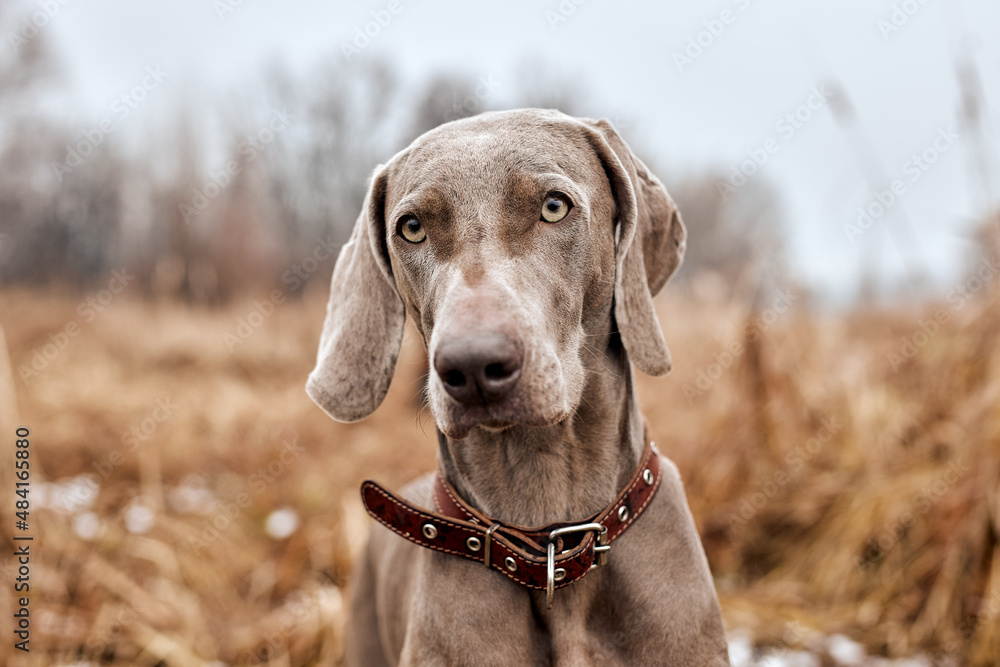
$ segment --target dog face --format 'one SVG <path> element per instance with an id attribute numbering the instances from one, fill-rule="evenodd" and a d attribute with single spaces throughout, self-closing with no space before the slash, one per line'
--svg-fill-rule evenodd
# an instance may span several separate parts
<path id="1" fill-rule="evenodd" d="M 386 243 L 396 287 L 427 345 L 431 367 L 428 391 L 431 409 L 442 432 L 460 439 L 472 427 L 502 428 L 511 424 L 549 425 L 565 419 L 577 404 L 585 381 L 580 349 L 585 340 L 585 322 L 591 322 L 600 308 L 609 314 L 614 282 L 614 204 L 609 184 L 594 153 L 578 143 L 555 140 L 549 128 L 534 126 L 515 132 L 506 124 L 479 120 L 446 131 L 430 133 L 403 158 L 387 167 Z"/>
<path id="2" fill-rule="evenodd" d="M 441 126 L 421 137 L 376 172 L 362 213 L 335 269 L 318 362 L 307 386 L 310 395 L 335 418 L 351 421 L 366 416 L 382 401 L 394 368 L 406 314 L 413 319 L 427 346 L 431 367 L 428 391 L 431 409 L 439 428 L 449 437 L 462 438 L 473 428 L 502 429 L 514 424 L 545 427 L 567 418 L 579 403 L 586 379 L 583 356 L 590 337 L 612 334 L 616 323 L 627 353 L 642 371 L 659 375 L 670 371 L 669 355 L 653 311 L 652 298 L 682 261 L 685 231 L 671 199 L 607 123 L 576 120 L 554 111 L 524 110 L 486 114 Z"/>

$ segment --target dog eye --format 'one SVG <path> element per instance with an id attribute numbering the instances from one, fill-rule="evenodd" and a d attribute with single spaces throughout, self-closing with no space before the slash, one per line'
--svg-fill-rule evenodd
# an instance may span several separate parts
<path id="1" fill-rule="evenodd" d="M 420 222 L 414 216 L 407 216 L 400 220 L 398 233 L 408 242 L 416 244 L 422 242 L 426 237 L 426 233 Z"/>
<path id="2" fill-rule="evenodd" d="M 554 193 L 548 196 L 545 201 L 542 208 L 541 215 L 542 220 L 552 223 L 558 222 L 565 218 L 570 209 L 570 204 L 562 194 Z"/>

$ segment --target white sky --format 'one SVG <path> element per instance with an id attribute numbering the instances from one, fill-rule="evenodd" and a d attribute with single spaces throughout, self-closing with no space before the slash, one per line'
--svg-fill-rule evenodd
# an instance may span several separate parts
<path id="1" fill-rule="evenodd" d="M 519 69 L 527 59 L 572 84 L 579 82 L 594 113 L 618 120 L 634 149 L 671 168 L 664 181 L 687 170 L 715 166 L 727 171 L 773 136 L 780 146 L 753 178 L 763 178 L 776 187 L 785 202 L 794 270 L 821 291 L 837 297 L 852 293 L 864 253 L 874 253 L 886 276 L 899 276 L 901 255 L 885 227 L 902 223 L 901 211 L 916 231 L 917 244 L 902 248 L 912 263 L 931 272 L 939 289 L 946 290 L 957 281 L 961 259 L 973 249 L 967 238 L 972 221 L 983 212 L 983 199 L 970 180 L 973 143 L 959 124 L 955 55 L 965 49 L 974 56 L 987 104 L 985 148 L 993 161 L 993 197 L 1000 195 L 1000 3 L 992 0 L 849 0 L 814 2 L 787 0 L 735 0 L 646 2 L 491 0 L 461 1 L 398 0 L 399 10 L 355 60 L 383 56 L 411 80 L 420 81 L 445 68 L 501 81 L 497 102 L 515 88 Z M 179 101 L 207 111 L 220 92 L 236 92 L 257 82 L 270 62 L 277 60 L 296 72 L 305 72 L 330 58 L 343 58 L 341 48 L 390 1 L 272 0 L 70 0 L 43 30 L 60 56 L 75 98 L 66 119 L 84 126 L 107 113 L 113 100 L 141 81 L 145 67 L 158 65 L 171 75 L 140 110 L 149 119 L 162 119 Z M 872 198 L 845 133 L 824 106 L 789 137 L 781 136 L 774 124 L 807 100 L 811 88 L 835 77 L 849 94 L 865 132 L 887 174 L 905 181 L 906 190 L 886 215 L 852 245 L 843 229 Z M 964 135 L 914 182 L 904 170 L 909 157 L 931 147 L 938 131 L 950 127 Z M 730 21 L 710 43 L 693 63 L 679 72 L 673 56 L 725 11 Z M 884 36 L 878 26 L 904 7 L 916 10 L 896 32 Z M 561 6 L 574 11 L 553 27 L 546 12 L 559 12 Z M 215 7 L 227 2 L 238 6 L 220 18 Z"/>

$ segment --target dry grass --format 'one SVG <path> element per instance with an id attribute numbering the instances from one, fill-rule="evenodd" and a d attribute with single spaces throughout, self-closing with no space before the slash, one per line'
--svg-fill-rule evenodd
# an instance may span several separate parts
<path id="1" fill-rule="evenodd" d="M 0 294 L 0 317 L 13 366 L 20 422 L 32 428 L 33 477 L 32 652 L 18 664 L 235 664 L 313 665 L 337 658 L 346 608 L 341 592 L 367 528 L 355 492 L 360 481 L 373 475 L 393 488 L 434 465 L 433 423 L 420 405 L 421 349 L 409 331 L 401 365 L 385 404 L 373 417 L 357 425 L 336 424 L 308 401 L 302 386 L 313 361 L 324 304 L 318 293 L 283 305 L 231 353 L 223 340 L 253 308 L 249 300 L 224 310 L 197 310 L 118 299 L 90 325 L 76 312 L 77 298 L 13 291 Z M 819 633 L 843 632 L 879 655 L 952 655 L 965 665 L 995 665 L 1000 658 L 1000 312 L 997 291 L 959 307 L 944 302 L 913 312 L 813 313 L 799 305 L 766 327 L 746 330 L 747 313 L 704 290 L 695 297 L 669 297 L 660 304 L 677 369 L 668 380 L 640 379 L 640 399 L 661 449 L 678 464 L 718 583 L 728 628 L 749 631 L 760 644 L 808 646 Z M 71 320 L 82 328 L 36 377 L 23 381 L 16 370 Z M 890 355 L 940 307 L 950 316 L 911 359 L 894 369 Z M 266 532 L 267 515 L 281 507 L 293 508 L 301 523 L 290 537 L 276 540 Z M 10 498 L 13 421 L 8 414 L 3 429 L 3 498 Z M 0 574 L 0 615 L 11 619 L 13 565 L 8 561 Z M 745 346 L 724 369 L 710 366 L 735 341 Z M 699 396 L 690 394 L 701 372 L 719 377 Z M 12 641 L 0 642 L 0 660 L 13 664 Z M 162 423 L 155 420 L 158 399 L 173 407 Z M 10 511 L 0 514 L 5 540 L 12 534 Z M 88 495 L 84 474 L 100 480 L 99 489 Z M 146 440 L 129 439 L 130 429 L 146 426 Z"/>

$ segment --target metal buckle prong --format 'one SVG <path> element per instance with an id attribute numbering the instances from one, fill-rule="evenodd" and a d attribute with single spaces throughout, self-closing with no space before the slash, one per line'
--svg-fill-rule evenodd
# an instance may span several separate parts
<path id="1" fill-rule="evenodd" d="M 500 527 L 501 523 L 495 523 L 487 529 L 484 538 L 484 549 L 483 562 L 487 568 L 491 568 L 491 549 L 492 535 L 495 530 Z"/>
<path id="2" fill-rule="evenodd" d="M 606 565 L 607 553 L 611 547 L 608 543 L 607 528 L 603 526 L 603 530 L 599 532 L 597 539 L 597 543 L 594 548 L 596 556 L 595 561 L 591 568 Z"/>
<path id="3" fill-rule="evenodd" d="M 549 533 L 549 541 L 547 547 L 547 574 L 546 597 L 547 608 L 551 608 L 554 596 L 555 570 L 555 548 L 556 538 L 562 535 L 577 532 L 598 532 L 595 548 L 596 559 L 594 567 L 603 565 L 606 559 L 606 552 L 611 548 L 607 543 L 607 527 L 598 522 L 568 526 L 556 529 Z"/>

